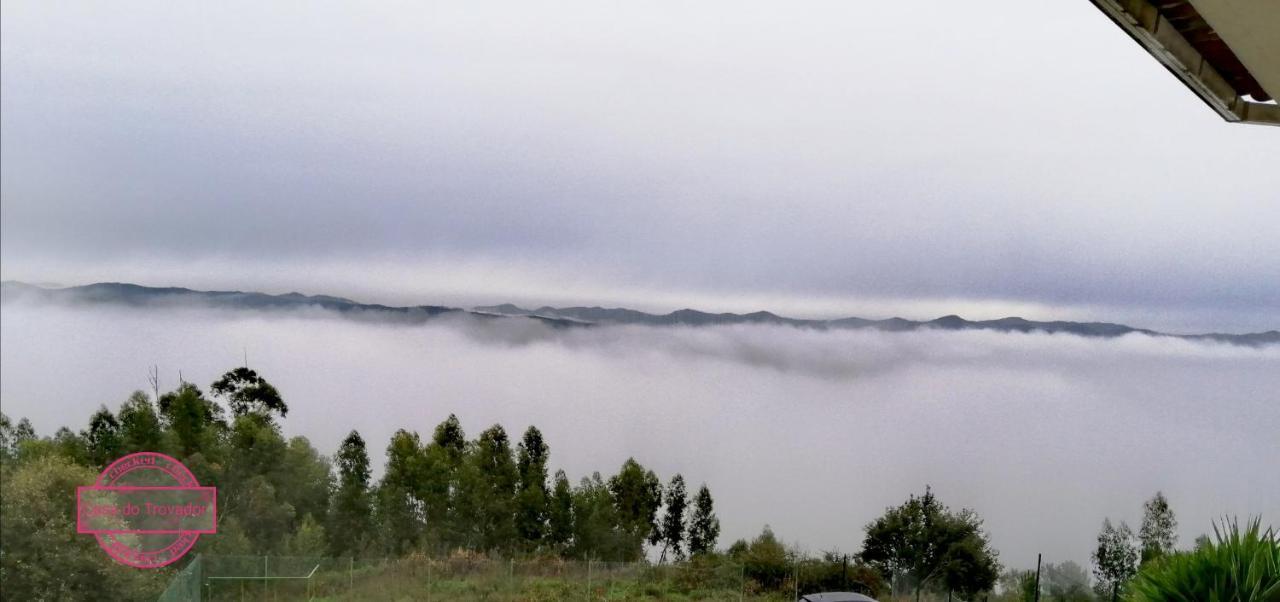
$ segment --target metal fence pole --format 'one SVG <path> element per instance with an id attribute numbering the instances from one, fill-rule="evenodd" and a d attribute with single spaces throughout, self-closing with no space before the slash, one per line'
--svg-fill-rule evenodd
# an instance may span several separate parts
<path id="1" fill-rule="evenodd" d="M 354 555 L 349 558 L 349 593 L 354 591 L 353 583 L 354 563 Z"/>
<path id="2" fill-rule="evenodd" d="M 745 587 L 746 583 L 745 576 L 745 563 L 740 565 L 740 579 L 739 598 L 739 602 L 743 601 L 745 593 Z"/>
<path id="3" fill-rule="evenodd" d="M 798 560 L 796 566 L 794 589 L 795 589 L 795 599 L 799 601 L 799 592 L 800 570 L 800 565 Z"/>
<path id="4" fill-rule="evenodd" d="M 591 573 L 592 563 L 591 559 L 588 559 L 587 570 L 587 577 L 586 586 L 587 600 L 592 600 L 591 581 Z"/>
<path id="5" fill-rule="evenodd" d="M 1041 570 L 1042 554 L 1038 553 L 1037 556 L 1037 569 L 1035 577 L 1035 589 L 1034 598 L 1035 602 L 1040 602 L 1040 584 Z"/>

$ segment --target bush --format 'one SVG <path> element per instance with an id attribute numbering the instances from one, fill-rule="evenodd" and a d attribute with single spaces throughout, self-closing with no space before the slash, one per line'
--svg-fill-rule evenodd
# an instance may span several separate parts
<path id="1" fill-rule="evenodd" d="M 1280 539 L 1273 528 L 1261 529 L 1260 520 L 1254 518 L 1242 532 L 1235 520 L 1214 525 L 1216 540 L 1193 551 L 1177 553 L 1154 562 L 1145 567 L 1134 582 L 1129 599 L 1133 602 L 1195 601 L 1272 602 L 1280 601 Z"/>
<path id="2" fill-rule="evenodd" d="M 55 454 L 28 455 L 17 466 L 4 462 L 0 487 L 0 579 L 2 590 L 0 597 L 6 600 L 107 600 L 156 599 L 173 573 L 172 569 L 143 571 L 116 563 L 100 548 L 92 536 L 76 533 L 76 487 L 94 483 L 95 472 Z"/>

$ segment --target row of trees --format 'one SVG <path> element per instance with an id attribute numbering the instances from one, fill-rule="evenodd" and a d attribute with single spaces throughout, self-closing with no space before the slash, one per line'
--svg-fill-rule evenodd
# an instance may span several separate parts
<path id="1" fill-rule="evenodd" d="M 4 480 L 2 508 L 4 538 L 0 566 L 6 593 L 75 590 L 75 575 L 105 579 L 118 574 L 90 537 L 79 536 L 61 518 L 74 519 L 74 486 L 90 484 L 104 466 L 129 452 L 158 451 L 179 458 L 203 484 L 219 488 L 218 535 L 201 538 L 196 551 L 222 554 L 327 555 L 399 555 L 414 551 L 444 553 L 458 548 L 502 555 L 548 555 L 609 560 L 642 559 L 648 543 L 664 560 L 714 551 L 720 529 L 711 492 L 702 484 L 690 499 L 682 475 L 674 475 L 664 487 L 656 474 L 630 458 L 608 479 L 597 472 L 573 485 L 562 470 L 549 475 L 550 448 L 537 427 L 529 427 L 514 447 L 502 425 L 494 425 L 469 440 L 453 414 L 437 426 L 427 442 L 410 430 L 398 430 L 387 443 L 384 475 L 375 481 L 365 440 L 352 430 L 331 459 L 319 453 L 305 437 L 284 438 L 280 423 L 290 410 L 279 391 L 252 369 L 241 367 L 227 373 L 209 386 L 210 397 L 192 383 L 182 382 L 175 390 L 153 396 L 135 391 L 114 413 L 104 405 L 90 416 L 86 428 L 77 432 L 63 426 L 51 436 L 39 437 L 26 418 L 13 423 L 0 413 L 0 479 Z M 42 479 L 57 474 L 65 489 L 44 487 Z M 40 566 L 58 566 L 57 570 L 32 571 Z"/>
<path id="2" fill-rule="evenodd" d="M 25 419 L 14 425 L 0 417 L 0 457 L 5 475 L 77 467 L 74 478 L 88 483 L 97 471 L 120 456 L 137 451 L 161 451 L 181 459 L 202 482 L 220 488 L 219 535 L 201 539 L 199 551 L 227 554 L 331 555 L 399 555 L 418 550 L 439 553 L 459 548 L 503 555 L 553 554 L 569 558 L 636 560 L 644 557 L 647 543 L 661 561 L 708 555 L 715 550 L 720 528 L 710 491 L 704 484 L 690 497 L 683 476 L 675 474 L 664 486 L 655 473 L 630 458 L 608 479 L 597 472 L 572 485 L 564 471 L 549 472 L 550 449 L 540 430 L 530 426 L 514 444 L 501 424 L 491 426 L 470 440 L 453 414 L 436 426 L 427 440 L 407 428 L 393 434 L 385 449 L 385 473 L 375 481 L 365 439 L 353 430 L 342 442 L 332 460 L 318 453 L 304 437 L 284 438 L 279 423 L 290 409 L 277 389 L 251 369 L 237 367 L 210 385 L 211 398 L 191 382 L 154 398 L 137 391 L 114 412 L 100 407 L 80 433 L 62 427 L 51 437 L 39 438 Z M 892 587 L 914 591 L 952 591 L 966 598 L 991 589 L 1000 568 L 978 515 L 968 510 L 952 512 L 927 489 L 867 526 L 866 540 L 852 571 L 865 590 L 876 591 L 887 581 Z M 781 546 L 767 529 L 756 541 L 736 543 L 728 552 L 763 587 L 781 587 L 802 556 Z M 5 496 L 5 516 L 14 508 L 33 503 L 22 496 Z M 5 566 L 32 552 L 5 545 Z M 832 573 L 833 559 L 811 566 L 811 575 Z M 6 536 L 24 527 L 6 524 Z"/>
<path id="3" fill-rule="evenodd" d="M 385 475 L 376 485 L 370 482 L 369 456 L 363 438 L 354 430 L 344 439 L 336 456 L 336 483 L 330 524 L 343 533 L 381 533 L 380 546 L 387 554 L 402 554 L 411 550 L 461 548 L 509 554 L 552 553 L 573 558 L 636 560 L 644 556 L 645 542 L 676 558 L 712 551 L 720 533 L 712 496 L 704 483 L 690 501 L 682 475 L 676 474 L 664 489 L 655 473 L 632 459 L 625 460 L 618 473 L 605 480 L 597 471 L 573 487 L 564 471 L 548 474 L 549 449 L 540 430 L 531 425 L 514 448 L 503 426 L 494 425 L 469 442 L 456 416 L 450 415 L 425 443 L 415 431 L 397 430 L 386 449 Z M 334 538 L 329 552 L 336 554 L 357 553 L 374 542 Z"/>
<path id="4" fill-rule="evenodd" d="M 1163 559 L 1175 554 L 1177 520 L 1167 499 L 1162 492 L 1158 492 L 1144 504 L 1142 523 L 1137 534 L 1123 521 L 1117 527 L 1109 518 L 1104 520 L 1092 558 L 1094 579 L 1091 587 L 1090 574 L 1078 564 L 1068 561 L 1057 564 L 1046 564 L 1038 578 L 1034 571 L 1013 570 L 1002 575 L 1000 579 L 1003 600 L 1031 602 L 1037 600 L 1052 602 L 1092 602 L 1096 600 L 1115 600 L 1121 598 L 1140 571 L 1157 564 Z"/>
<path id="5" fill-rule="evenodd" d="M 1105 519 L 1097 540 L 1097 546 L 1092 556 L 1097 583 L 1095 587 L 1099 597 L 1115 600 L 1138 573 L 1140 568 L 1169 555 L 1175 551 L 1177 522 L 1176 517 L 1163 493 L 1158 492 L 1143 505 L 1144 514 L 1142 524 L 1136 537 L 1130 527 L 1122 520 L 1117 528 L 1109 518 Z"/>
<path id="6" fill-rule="evenodd" d="M 935 593 L 969 600 L 985 598 L 1000 585 L 1002 599 L 1039 599 L 1074 602 L 1094 599 L 1086 572 L 1073 562 L 1046 566 L 1040 579 L 1025 571 L 1004 573 L 980 517 L 970 509 L 950 510 L 928 488 L 866 525 L 861 552 L 851 558 L 832 552 L 816 560 L 783 545 L 768 527 L 755 540 L 734 542 L 723 555 L 715 553 L 720 527 L 709 488 L 702 484 L 692 496 L 679 473 L 664 484 L 653 471 L 630 458 L 608 479 L 596 472 L 573 485 L 564 471 L 549 472 L 550 449 L 540 430 L 531 426 L 514 442 L 501 425 L 493 425 L 469 440 L 456 416 L 450 415 L 425 438 L 410 429 L 396 431 L 386 446 L 383 476 L 375 480 L 365 439 L 352 430 L 331 459 L 317 452 L 304 437 L 284 438 L 279 424 L 290 409 L 277 389 L 251 369 L 237 367 L 210 385 L 211 398 L 191 382 L 154 397 L 136 391 L 114 412 L 102 406 L 79 432 L 63 427 L 49 437 L 39 437 L 25 418 L 15 424 L 0 413 L 0 518 L 3 522 L 0 573 L 6 596 L 52 592 L 62 599 L 137 598 L 162 584 L 156 572 L 116 571 L 90 538 L 74 534 L 74 486 L 89 483 L 105 465 L 132 451 L 160 451 L 181 459 L 203 483 L 219 487 L 218 536 L 202 538 L 197 551 L 227 554 L 394 556 L 419 551 L 438 554 L 457 549 L 507 556 L 550 555 L 576 559 L 639 560 L 651 550 L 660 562 L 690 558 L 696 563 L 715 563 L 727 558 L 740 565 L 750 584 L 763 589 L 858 589 L 874 595 Z M 1144 519 L 1137 535 L 1124 523 L 1104 522 L 1093 557 L 1096 595 L 1102 599 L 1117 599 L 1140 569 L 1174 553 L 1177 521 L 1163 493 L 1144 504 Z"/>

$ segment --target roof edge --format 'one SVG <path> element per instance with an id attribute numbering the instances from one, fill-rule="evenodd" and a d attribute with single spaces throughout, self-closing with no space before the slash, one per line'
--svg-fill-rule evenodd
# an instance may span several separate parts
<path id="1" fill-rule="evenodd" d="M 1254 102 L 1242 96 L 1160 12 L 1152 3 L 1146 0 L 1090 0 L 1097 7 L 1198 96 L 1227 122 L 1280 126 L 1280 106 L 1272 103 Z"/>

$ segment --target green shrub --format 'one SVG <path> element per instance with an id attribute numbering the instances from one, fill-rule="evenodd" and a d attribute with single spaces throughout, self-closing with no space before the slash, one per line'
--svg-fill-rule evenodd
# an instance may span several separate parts
<path id="1" fill-rule="evenodd" d="M 1133 602 L 1280 602 L 1280 538 L 1272 527 L 1262 531 L 1259 519 L 1253 519 L 1242 532 L 1235 520 L 1214 525 L 1216 540 L 1193 551 L 1177 553 L 1150 564 L 1143 569 L 1133 584 L 1129 599 Z"/>

